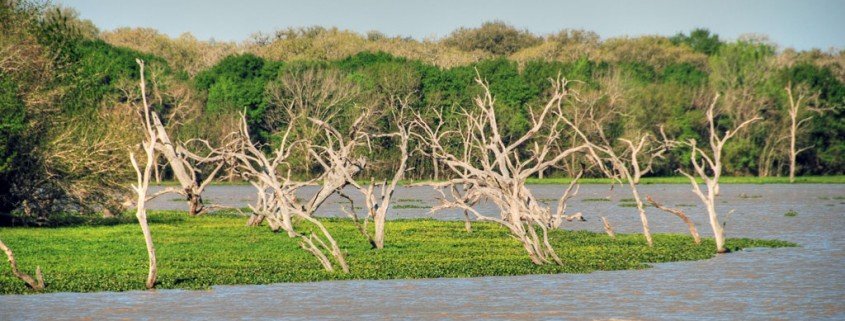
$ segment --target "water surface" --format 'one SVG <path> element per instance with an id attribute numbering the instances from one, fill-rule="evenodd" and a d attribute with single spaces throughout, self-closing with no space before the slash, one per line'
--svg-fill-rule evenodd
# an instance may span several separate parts
<path id="1" fill-rule="evenodd" d="M 69 320 L 148 319 L 206 320 L 211 319 L 298 320 L 331 319 L 341 320 L 372 319 L 478 320 L 545 319 L 593 320 L 598 319 L 669 320 L 684 319 L 711 320 L 845 320 L 845 189 L 845 185 L 724 185 L 718 211 L 725 213 L 733 209 L 726 226 L 728 237 L 775 238 L 799 243 L 801 247 L 780 249 L 752 249 L 701 261 L 656 264 L 651 269 L 572 274 L 444 279 L 367 281 L 342 281 L 239 286 L 218 286 L 206 291 L 173 290 L 0 296 L 0 320 L 48 319 Z M 602 231 L 600 216 L 607 217 L 618 233 L 637 233 L 640 227 L 635 208 L 620 206 L 620 200 L 631 197 L 624 188 L 609 189 L 603 185 L 583 185 L 580 194 L 570 203 L 568 212 L 583 212 L 588 221 L 565 223 L 565 228 Z M 642 185 L 641 192 L 669 206 L 681 206 L 696 222 L 703 237 L 711 235 L 703 208 L 688 185 Z M 395 205 L 407 205 L 391 211 L 390 218 L 434 217 L 440 219 L 462 219 L 462 211 L 427 212 L 440 195 L 426 187 L 398 189 Z M 210 188 L 206 198 L 219 203 L 240 207 L 252 199 L 252 186 L 216 186 Z M 686 226 L 677 217 L 649 208 L 648 215 L 654 233 L 686 233 Z M 531 187 L 537 197 L 552 202 L 567 186 L 539 185 Z M 160 209 L 184 209 L 184 203 L 165 197 L 154 202 L 152 207 Z M 336 214 L 341 200 L 331 197 L 318 215 Z M 496 209 L 490 204 L 479 204 L 481 210 L 493 213 Z M 791 208 L 799 213 L 794 217 L 783 216 Z M 596 201 L 607 196 L 611 201 Z"/>

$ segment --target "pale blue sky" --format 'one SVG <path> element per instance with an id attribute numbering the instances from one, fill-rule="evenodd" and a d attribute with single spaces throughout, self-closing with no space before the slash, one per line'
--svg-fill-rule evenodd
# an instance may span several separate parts
<path id="1" fill-rule="evenodd" d="M 376 0 L 344 1 L 305 1 L 244 0 L 236 1 L 194 0 L 56 0 L 80 11 L 82 17 L 91 20 L 104 31 L 124 26 L 154 28 L 174 37 L 188 31 L 201 39 L 233 40 L 240 41 L 257 31 L 270 32 L 280 28 L 320 25 L 334 26 L 359 32 L 378 30 L 392 36 L 440 37 L 461 26 L 478 26 L 481 22 L 498 19 L 539 34 L 544 34 L 566 28 L 577 28 L 595 31 L 603 38 L 625 35 L 634 36 L 648 34 L 672 35 L 680 31 L 686 32 L 697 27 L 705 27 L 727 39 L 736 39 L 741 33 L 765 33 L 782 47 L 793 47 L 797 49 L 845 47 L 845 0 L 672 0 L 614 1 L 604 0 L 582 1 L 540 1 L 532 0 L 512 1 L 490 0 L 404 1 Z"/>

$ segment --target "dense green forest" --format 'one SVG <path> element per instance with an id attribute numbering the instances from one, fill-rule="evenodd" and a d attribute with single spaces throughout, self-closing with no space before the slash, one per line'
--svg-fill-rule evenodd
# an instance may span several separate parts
<path id="1" fill-rule="evenodd" d="M 808 149 L 798 155 L 799 175 L 845 174 L 845 51 L 797 51 L 779 46 L 758 35 L 726 41 L 702 28 L 670 37 L 650 36 L 601 39 L 591 31 L 565 29 L 556 34 L 536 35 L 494 20 L 476 28 L 460 29 L 441 39 L 422 41 L 370 32 L 364 35 L 338 29 L 318 27 L 280 30 L 272 34 L 257 34 L 242 43 L 200 41 L 188 34 L 173 39 L 150 29 L 120 29 L 100 32 L 91 22 L 79 19 L 75 11 L 46 3 L 21 0 L 1 0 L 0 13 L 0 212 L 26 211 L 69 206 L 84 211 L 96 206 L 116 206 L 134 174 L 126 154 L 142 139 L 136 106 L 139 99 L 137 57 L 147 61 L 151 104 L 179 139 L 202 138 L 219 145 L 238 126 L 239 112 L 245 112 L 253 139 L 271 145 L 288 126 L 285 107 L 296 102 L 308 115 L 331 114 L 340 126 L 352 119 L 360 106 L 376 106 L 379 111 L 369 124 L 374 132 L 391 132 L 390 111 L 396 108 L 393 97 L 407 97 L 412 109 L 426 115 L 442 110 L 446 122 L 460 122 L 460 108 L 473 108 L 473 98 L 481 92 L 474 80 L 477 74 L 489 82 L 505 132 L 514 136 L 527 130 L 532 111 L 545 102 L 551 79 L 559 75 L 571 80 L 575 98 L 565 105 L 574 117 L 584 108 L 606 114 L 602 125 L 611 140 L 645 132 L 658 136 L 661 126 L 670 138 L 703 140 L 707 130 L 704 112 L 716 93 L 721 94 L 719 124 L 727 126 L 753 115 L 764 118 L 731 141 L 725 149 L 726 175 L 785 176 L 788 167 L 789 101 L 786 88 L 805 99 L 797 145 Z M 373 159 L 366 172 L 376 176 L 391 172 L 397 153 L 389 140 L 375 140 L 372 148 L 361 151 Z M 657 162 L 653 176 L 671 176 L 678 167 L 687 167 L 688 150 L 676 149 Z M 409 178 L 426 179 L 434 176 L 433 163 L 422 153 L 411 155 Z M 567 177 L 583 167 L 583 160 L 573 158 L 546 176 Z M 301 176 L 320 169 L 303 154 L 294 168 Z M 305 128 L 296 132 L 304 138 L 319 139 Z M 167 180 L 167 168 L 162 167 L 160 176 Z"/>

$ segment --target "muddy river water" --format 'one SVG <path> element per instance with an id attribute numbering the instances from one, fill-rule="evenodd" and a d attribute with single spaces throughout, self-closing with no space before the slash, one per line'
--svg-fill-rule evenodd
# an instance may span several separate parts
<path id="1" fill-rule="evenodd" d="M 412 319 L 503 320 L 521 319 L 568 320 L 622 319 L 645 320 L 845 320 L 845 185 L 749 185 L 723 185 L 719 209 L 721 213 L 735 210 L 727 219 L 727 237 L 775 238 L 799 243 L 801 247 L 781 249 L 751 249 L 702 261 L 656 264 L 645 270 L 505 277 L 371 281 L 344 281 L 242 286 L 218 286 L 206 291 L 173 290 L 0 296 L 0 320 L 51 319 L 67 320 L 146 319 L 206 320 L 210 319 L 299 320 L 327 319 L 348 320 Z M 620 206 L 620 200 L 631 197 L 624 188 L 609 189 L 602 185 L 583 185 L 579 195 L 571 202 L 568 212 L 583 212 L 588 222 L 567 223 L 566 228 L 602 231 L 600 216 L 607 217 L 618 233 L 640 232 L 635 208 Z M 400 188 L 395 196 L 397 209 L 391 211 L 390 218 L 433 217 L 439 219 L 461 219 L 463 214 L 456 212 L 427 213 L 438 194 L 426 187 Z M 680 206 L 696 221 L 703 236 L 711 236 L 703 208 L 686 185 L 661 185 L 642 185 L 641 192 L 671 206 Z M 214 186 L 208 192 L 205 198 L 217 203 L 241 206 L 252 199 L 253 189 L 248 186 Z M 677 217 L 649 208 L 648 213 L 654 233 L 686 233 L 685 225 Z M 556 198 L 566 186 L 538 185 L 531 187 L 538 199 Z M 161 198 L 152 205 L 159 209 L 182 209 L 185 204 L 173 199 Z M 339 199 L 330 199 L 319 215 L 337 213 Z M 479 204 L 482 210 L 495 210 L 490 204 Z M 789 209 L 798 212 L 794 217 L 784 216 Z"/>

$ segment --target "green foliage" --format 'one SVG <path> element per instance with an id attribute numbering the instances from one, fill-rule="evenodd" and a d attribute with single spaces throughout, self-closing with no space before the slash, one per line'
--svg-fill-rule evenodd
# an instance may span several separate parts
<path id="1" fill-rule="evenodd" d="M 695 51 L 708 55 L 712 55 L 718 52 L 723 43 L 717 34 L 711 34 L 708 29 L 697 28 L 690 32 L 689 37 L 683 33 L 680 33 L 670 38 L 673 43 L 677 45 L 682 44 L 687 45 Z"/>
<path id="2" fill-rule="evenodd" d="M 30 144 L 25 144 L 23 139 L 26 134 L 27 124 L 25 106 L 21 98 L 17 96 L 17 84 L 0 72 L 0 118 L 0 212 L 11 210 L 16 202 L 13 198 L 11 188 L 15 179 L 21 178 L 17 174 L 22 169 L 18 165 L 27 158 L 31 148 Z"/>
<path id="3" fill-rule="evenodd" d="M 521 49 L 535 45 L 540 42 L 540 38 L 525 30 L 519 30 L 501 21 L 484 22 L 479 28 L 462 28 L 455 31 L 447 38 L 443 40 L 447 45 L 456 47 L 466 51 L 479 50 L 485 51 L 497 55 L 509 55 Z"/>
<path id="4" fill-rule="evenodd" d="M 664 69 L 661 75 L 663 82 L 682 86 L 697 87 L 706 84 L 708 76 L 705 72 L 688 63 L 680 63 L 678 64 L 671 64 Z"/>
<path id="5" fill-rule="evenodd" d="M 616 241 L 601 233 L 555 230 L 550 233 L 550 241 L 566 264 L 562 266 L 534 266 L 517 240 L 510 238 L 507 229 L 492 223 L 473 223 L 473 233 L 465 233 L 463 222 L 428 220 L 402 220 L 388 222 L 388 242 L 383 250 L 373 250 L 348 219 L 322 219 L 346 253 L 351 274 L 326 273 L 311 255 L 298 247 L 297 240 L 259 228 L 245 227 L 241 216 L 217 215 L 189 218 L 184 213 L 155 212 L 150 217 L 159 263 L 159 288 L 179 288 L 198 289 L 227 284 L 258 284 L 348 279 L 394 279 L 566 273 L 585 273 L 602 270 L 642 269 L 652 263 L 706 259 L 715 256 L 713 242 L 708 239 L 696 247 L 689 236 L 655 234 L 655 248 L 648 248 L 640 235 L 617 235 Z M 56 228 L 0 228 L 4 241 L 15 250 L 19 265 L 25 268 L 40 266 L 44 272 L 48 292 L 126 291 L 144 288 L 147 256 L 139 228 L 131 222 L 112 221 L 103 225 Z M 8 264 L 0 265 L 0 294 L 27 293 L 25 285 L 11 275 Z M 734 250 L 749 247 L 774 247 L 795 246 L 789 242 L 740 239 L 730 239 L 727 246 Z"/>
<path id="6" fill-rule="evenodd" d="M 251 54 L 240 54 L 226 57 L 213 67 L 198 74 L 194 79 L 195 86 L 199 89 L 206 92 L 205 111 L 214 114 L 221 114 L 245 111 L 249 121 L 252 132 L 257 135 L 261 135 L 259 126 L 265 116 L 266 105 L 265 88 L 268 82 L 276 76 L 283 63 L 268 62 L 261 58 Z"/>
<path id="7" fill-rule="evenodd" d="M 24 103 L 17 95 L 17 84 L 0 73 L 0 114 L 3 116 L 0 120 L 0 177 L 3 177 L 12 170 L 12 164 L 20 151 L 17 149 L 21 146 L 18 143 L 26 128 L 25 107 Z"/>

